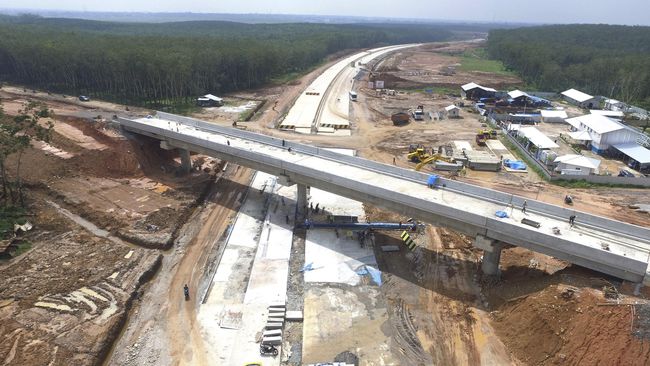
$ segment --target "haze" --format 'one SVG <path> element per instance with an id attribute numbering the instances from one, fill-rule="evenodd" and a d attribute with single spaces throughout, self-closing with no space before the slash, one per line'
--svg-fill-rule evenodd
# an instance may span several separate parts
<path id="1" fill-rule="evenodd" d="M 345 0 L 313 1 L 279 0 L 272 1 L 262 0 L 233 1 L 159 0 L 155 1 L 131 0 L 61 0 L 54 2 L 48 1 L 26 0 L 18 2 L 14 0 L 0 0 L 0 9 L 47 10 L 114 12 L 174 12 L 284 14 L 327 15 L 440 20 L 457 21 L 549 23 L 597 23 L 639 25 L 650 25 L 650 18 L 647 17 L 650 7 L 648 0 L 627 0 L 615 1 L 595 0 L 590 2 L 580 1 L 552 0 L 543 1 L 529 0 L 501 3 L 490 0 L 405 0 L 401 1 L 387 0 L 359 0 L 355 1 Z"/>

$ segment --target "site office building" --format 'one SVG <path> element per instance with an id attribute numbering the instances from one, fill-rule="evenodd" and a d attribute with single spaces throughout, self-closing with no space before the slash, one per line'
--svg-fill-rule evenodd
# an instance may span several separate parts
<path id="1" fill-rule="evenodd" d="M 601 115 L 591 114 L 565 120 L 576 130 L 588 132 L 591 139 L 589 145 L 592 151 L 601 154 L 614 145 L 629 143 L 634 142 L 642 135 L 639 132 L 612 119 Z"/>

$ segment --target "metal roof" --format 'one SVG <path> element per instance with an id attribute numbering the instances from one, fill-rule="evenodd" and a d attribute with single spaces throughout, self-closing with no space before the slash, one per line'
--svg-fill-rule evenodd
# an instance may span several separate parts
<path id="1" fill-rule="evenodd" d="M 466 91 L 471 90 L 477 88 L 487 91 L 496 92 L 496 89 L 485 87 L 482 86 L 473 82 L 461 86 L 462 90 Z"/>
<path id="2" fill-rule="evenodd" d="M 567 164 L 594 169 L 598 169 L 601 162 L 600 160 L 596 159 L 589 158 L 581 155 L 571 154 L 566 154 L 568 155 L 558 156 L 553 162 L 561 162 Z"/>
<path id="3" fill-rule="evenodd" d="M 641 164 L 645 164 L 650 163 L 650 150 L 644 147 L 632 142 L 633 143 L 629 143 L 614 145 L 613 147 Z"/>
<path id="4" fill-rule="evenodd" d="M 559 146 L 552 140 L 536 128 L 534 127 L 519 127 L 519 134 L 523 135 L 536 146 L 541 149 L 559 148 Z"/>
<path id="5" fill-rule="evenodd" d="M 623 118 L 624 116 L 624 112 L 620 111 L 600 110 L 590 110 L 590 113 L 593 114 L 600 115 L 612 118 Z"/>
<path id="6" fill-rule="evenodd" d="M 582 141 L 591 141 L 593 140 L 588 132 L 584 130 L 580 130 L 582 131 L 578 131 L 569 133 L 569 135 L 573 140 Z"/>
<path id="7" fill-rule="evenodd" d="M 599 134 L 603 134 L 611 132 L 620 130 L 625 128 L 625 126 L 618 122 L 607 117 L 601 115 L 594 114 L 590 114 L 568 119 L 566 121 L 576 128 L 581 129 L 579 123 L 589 128 L 595 132 Z"/>
<path id="8" fill-rule="evenodd" d="M 223 101 L 223 99 L 215 96 L 211 94 L 207 94 L 202 97 L 204 98 L 215 101 Z"/>
<path id="9" fill-rule="evenodd" d="M 508 94 L 512 99 L 516 99 L 523 96 L 529 97 L 530 96 L 526 93 L 520 90 L 515 90 L 508 93 Z"/>
<path id="10" fill-rule="evenodd" d="M 569 89 L 561 93 L 563 95 L 579 102 L 584 102 L 586 101 L 595 98 L 592 96 L 577 90 L 573 89 Z"/>
<path id="11" fill-rule="evenodd" d="M 559 110 L 541 110 L 541 115 L 542 117 L 551 118 L 559 118 L 566 119 L 568 116 L 566 112 L 567 111 Z"/>
<path id="12" fill-rule="evenodd" d="M 445 107 L 446 112 L 447 111 L 450 111 L 454 109 L 460 109 L 460 108 L 454 105 L 452 105 Z"/>

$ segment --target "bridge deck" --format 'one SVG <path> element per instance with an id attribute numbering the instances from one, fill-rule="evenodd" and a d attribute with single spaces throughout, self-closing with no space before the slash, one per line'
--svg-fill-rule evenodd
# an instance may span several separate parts
<path id="1" fill-rule="evenodd" d="M 527 247 L 524 243 L 532 243 L 528 247 L 534 250 L 540 245 L 547 249 L 546 253 L 552 255 L 565 252 L 572 256 L 585 257 L 597 262 L 603 255 L 607 266 L 626 267 L 629 259 L 637 263 L 629 271 L 640 275 L 641 263 L 648 263 L 650 252 L 650 243 L 639 238 L 612 231 L 612 225 L 607 229 L 600 229 L 596 226 L 581 224 L 581 212 L 576 213 L 576 227 L 570 228 L 567 217 L 560 217 L 536 211 L 529 206 L 525 215 L 519 207 L 512 209 L 500 202 L 463 193 L 443 187 L 429 189 L 424 181 L 419 182 L 305 152 L 295 148 L 290 151 L 283 147 L 208 131 L 173 121 L 154 118 L 131 121 L 160 129 L 159 134 L 171 139 L 188 142 L 188 137 L 200 139 L 205 147 L 219 151 L 225 149 L 237 149 L 242 155 L 254 154 L 262 161 L 282 161 L 284 169 L 302 174 L 313 179 L 340 185 L 352 190 L 363 190 L 366 194 L 383 199 L 411 203 L 413 208 L 443 216 L 485 229 L 488 237 L 499 240 L 502 233 L 509 232 L 508 239 L 521 238 L 521 243 L 508 240 L 509 244 Z M 541 223 L 540 229 L 521 223 L 523 217 Z M 507 218 L 497 218 L 494 213 L 499 210 L 505 211 L 511 216 Z M 552 228 L 559 228 L 561 235 L 555 235 Z M 576 259 L 577 264 L 586 265 Z M 619 268 L 625 272 L 629 269 Z M 606 244 L 609 250 L 603 249 Z M 606 273 L 614 274 L 606 269 Z"/>

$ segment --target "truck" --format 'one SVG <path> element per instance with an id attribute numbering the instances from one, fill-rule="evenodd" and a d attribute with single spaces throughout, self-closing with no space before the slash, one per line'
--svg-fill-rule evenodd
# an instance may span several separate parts
<path id="1" fill-rule="evenodd" d="M 424 118 L 424 108 L 422 105 L 418 105 L 418 107 L 412 111 L 412 113 L 413 119 L 417 121 L 425 119 Z"/>

